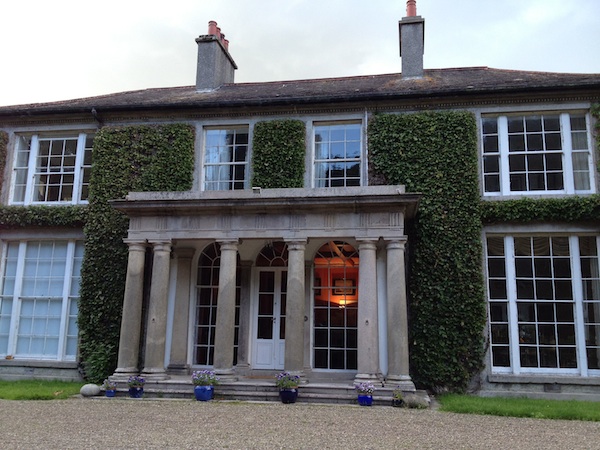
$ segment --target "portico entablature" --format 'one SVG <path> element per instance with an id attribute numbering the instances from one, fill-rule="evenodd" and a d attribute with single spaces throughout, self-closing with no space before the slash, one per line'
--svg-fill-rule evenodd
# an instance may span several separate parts
<path id="1" fill-rule="evenodd" d="M 311 189 L 258 189 L 238 191 L 171 192 L 130 193 L 126 199 L 113 201 L 113 206 L 130 216 L 129 237 L 147 239 L 167 238 L 180 240 L 189 239 L 225 239 L 230 238 L 247 239 L 277 236 L 286 239 L 313 237 L 334 238 L 342 236 L 360 236 L 364 238 L 392 238 L 403 236 L 405 220 L 415 215 L 420 194 L 404 193 L 404 186 L 371 186 L 371 187 Z"/>

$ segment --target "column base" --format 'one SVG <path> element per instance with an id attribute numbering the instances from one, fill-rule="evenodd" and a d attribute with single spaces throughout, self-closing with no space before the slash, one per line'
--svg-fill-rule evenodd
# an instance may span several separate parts
<path id="1" fill-rule="evenodd" d="M 410 377 L 406 375 L 389 375 L 385 380 L 385 385 L 395 388 L 398 388 L 403 391 L 416 391 L 416 388 Z"/>
<path id="2" fill-rule="evenodd" d="M 110 379 L 118 382 L 119 381 L 127 381 L 130 376 L 135 376 L 139 375 L 139 371 L 138 368 L 134 367 L 129 367 L 125 368 L 117 368 L 112 376 L 110 376 Z"/>
<path id="3" fill-rule="evenodd" d="M 234 370 L 233 368 L 225 369 L 219 369 L 215 368 L 214 371 L 215 371 L 215 375 L 221 380 L 219 381 L 237 381 L 238 379 L 237 375 Z"/>
<path id="4" fill-rule="evenodd" d="M 170 364 L 167 368 L 167 372 L 171 374 L 178 375 L 188 375 L 189 373 L 189 365 L 185 364 Z"/>
<path id="5" fill-rule="evenodd" d="M 144 368 L 140 375 L 148 381 L 154 380 L 155 381 L 159 381 L 169 379 L 170 377 L 163 368 Z"/>
<path id="6" fill-rule="evenodd" d="M 355 376 L 354 383 L 356 384 L 366 382 L 371 382 L 375 384 L 381 383 L 381 376 L 377 374 L 358 374 Z"/>

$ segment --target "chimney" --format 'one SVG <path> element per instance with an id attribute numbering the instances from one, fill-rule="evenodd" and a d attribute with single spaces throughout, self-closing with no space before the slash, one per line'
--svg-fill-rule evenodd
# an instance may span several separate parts
<path id="1" fill-rule="evenodd" d="M 219 88 L 221 85 L 234 82 L 234 71 L 238 68 L 228 50 L 229 41 L 225 39 L 225 35 L 221 33 L 221 29 L 217 25 L 215 21 L 208 22 L 208 34 L 199 36 L 196 40 L 198 47 L 198 60 L 197 64 L 196 91 L 210 91 Z"/>
<path id="2" fill-rule="evenodd" d="M 422 78 L 424 73 L 423 68 L 424 40 L 424 19 L 417 15 L 416 10 L 416 0 L 407 0 L 407 16 L 402 18 L 399 23 L 400 54 L 402 61 L 402 78 Z"/>

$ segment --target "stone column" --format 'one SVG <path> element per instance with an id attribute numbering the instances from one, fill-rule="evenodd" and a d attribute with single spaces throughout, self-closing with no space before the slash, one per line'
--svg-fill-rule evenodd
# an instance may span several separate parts
<path id="1" fill-rule="evenodd" d="M 240 297 L 241 297 L 239 314 L 240 320 L 239 326 L 238 345 L 237 362 L 235 370 L 236 374 L 247 374 L 250 369 L 248 348 L 251 341 L 250 330 L 252 328 L 250 323 L 251 317 L 251 270 L 253 265 L 253 261 L 240 261 Z"/>
<path id="2" fill-rule="evenodd" d="M 238 241 L 237 240 L 218 241 L 220 244 L 220 257 L 219 280 L 215 336 L 214 359 L 214 368 L 216 373 L 222 378 L 232 377 L 233 373 L 234 339 L 235 327 L 236 274 L 237 264 L 237 253 Z"/>
<path id="3" fill-rule="evenodd" d="M 129 246 L 128 260 L 121 323 L 117 368 L 114 375 L 116 379 L 126 379 L 130 376 L 139 374 L 138 364 L 141 333 L 142 312 L 146 245 L 145 241 L 125 239 L 124 242 Z"/>
<path id="4" fill-rule="evenodd" d="M 191 248 L 177 248 L 173 250 L 177 266 L 177 276 L 173 317 L 172 337 L 168 370 L 173 373 L 186 374 L 189 368 L 187 355 L 188 343 L 189 318 L 190 302 L 191 274 L 191 264 L 195 249 Z"/>
<path id="5" fill-rule="evenodd" d="M 357 369 L 356 382 L 377 380 L 380 374 L 379 361 L 377 288 L 376 271 L 376 260 L 377 240 L 373 239 L 359 240 L 359 257 L 360 255 L 358 290 L 358 330 Z"/>
<path id="6" fill-rule="evenodd" d="M 388 370 L 387 381 L 404 390 L 414 391 L 415 387 L 409 375 L 409 354 L 408 321 L 405 269 L 405 251 L 406 237 L 387 241 L 387 322 Z"/>
<path id="7" fill-rule="evenodd" d="M 165 357 L 169 280 L 171 243 L 168 239 L 163 241 L 149 241 L 153 246 L 153 261 L 147 321 L 144 368 L 141 374 L 148 379 L 160 380 L 169 378 L 166 373 L 164 365 Z"/>
<path id="8" fill-rule="evenodd" d="M 286 309 L 285 346 L 285 359 L 284 364 L 285 370 L 297 375 L 302 375 L 304 366 L 304 328 L 305 306 L 305 252 L 306 240 L 294 240 L 292 241 L 287 241 L 288 253 L 288 267 L 287 286 Z"/>

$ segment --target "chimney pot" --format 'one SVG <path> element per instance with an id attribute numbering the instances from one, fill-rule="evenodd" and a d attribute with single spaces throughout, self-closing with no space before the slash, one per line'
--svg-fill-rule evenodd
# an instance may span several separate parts
<path id="1" fill-rule="evenodd" d="M 217 35 L 217 22 L 215 21 L 209 21 L 208 24 L 208 35 Z"/>
<path id="2" fill-rule="evenodd" d="M 416 6 L 416 0 L 408 0 L 407 3 L 407 16 L 409 17 L 413 17 L 417 15 Z"/>

